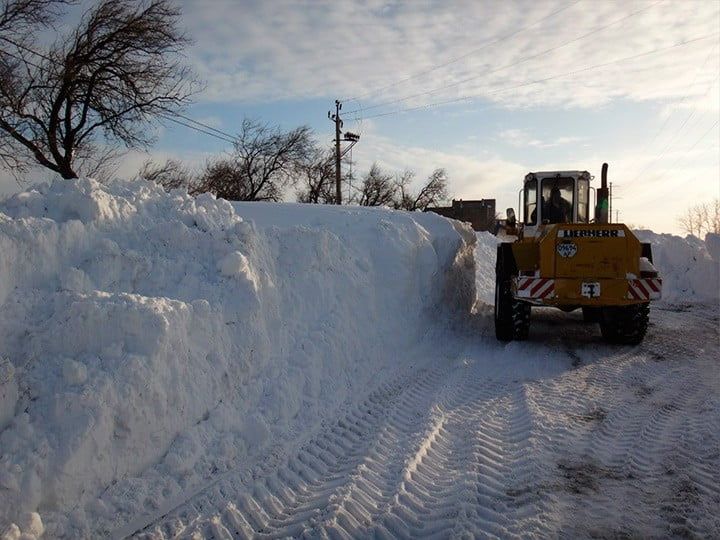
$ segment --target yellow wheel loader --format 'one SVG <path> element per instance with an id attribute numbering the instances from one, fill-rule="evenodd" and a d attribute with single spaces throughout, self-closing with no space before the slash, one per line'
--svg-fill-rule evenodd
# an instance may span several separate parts
<path id="1" fill-rule="evenodd" d="M 608 218 L 609 192 L 607 181 L 607 164 L 602 165 L 601 188 L 596 190 L 594 215 L 591 215 L 591 175 L 586 171 L 558 171 L 530 173 L 526 175 L 521 193 L 522 220 L 518 220 L 512 207 L 507 210 L 506 233 L 516 237 L 515 241 L 498 244 L 496 266 L 495 317 L 496 338 L 502 341 L 522 340 L 528 337 L 532 307 L 555 307 L 567 312 L 581 308 L 585 320 L 599 323 L 602 335 L 608 342 L 635 345 L 643 340 L 649 323 L 649 302 L 661 298 L 662 280 L 653 264 L 650 244 L 641 243 L 625 224 L 610 223 Z"/>

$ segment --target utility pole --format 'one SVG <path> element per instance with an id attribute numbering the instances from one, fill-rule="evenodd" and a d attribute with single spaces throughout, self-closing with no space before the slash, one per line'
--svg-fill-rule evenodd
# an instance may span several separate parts
<path id="1" fill-rule="evenodd" d="M 621 200 L 624 198 L 620 196 L 613 196 L 613 185 L 614 184 L 610 183 L 610 216 L 612 219 L 612 213 L 613 209 L 612 204 L 613 199 L 616 200 Z M 619 223 L 619 209 L 615 208 L 615 223 Z M 616 185 L 615 190 L 622 187 L 622 185 Z"/>
<path id="2" fill-rule="evenodd" d="M 336 169 L 335 173 L 336 179 L 336 204 L 342 204 L 341 181 L 341 165 L 340 138 L 341 130 L 343 123 L 340 117 L 340 111 L 342 108 L 342 104 L 339 100 L 335 100 L 336 111 L 333 116 L 329 110 L 328 112 L 328 118 L 335 123 L 335 161 Z"/>
<path id="3" fill-rule="evenodd" d="M 343 126 L 343 122 L 339 115 L 342 108 L 342 103 L 338 100 L 335 101 L 336 111 L 334 115 L 328 110 L 328 118 L 335 123 L 335 161 L 336 169 L 335 173 L 336 179 L 336 204 L 342 204 L 341 181 L 341 162 L 342 158 L 358 141 L 360 137 L 358 134 L 347 132 L 341 140 L 350 143 L 342 152 L 340 147 L 341 137 L 341 129 Z"/>

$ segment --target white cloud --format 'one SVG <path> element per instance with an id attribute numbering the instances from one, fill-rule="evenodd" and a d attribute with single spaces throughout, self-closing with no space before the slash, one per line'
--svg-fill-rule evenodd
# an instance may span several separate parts
<path id="1" fill-rule="evenodd" d="M 560 10 L 561 4 L 538 2 L 412 2 L 395 4 L 351 2 L 245 2 L 241 5 L 229 0 L 216 0 L 209 9 L 207 3 L 185 2 L 185 20 L 197 43 L 192 53 L 209 86 L 204 99 L 249 101 L 305 98 L 309 96 L 362 97 L 365 103 L 392 102 L 386 108 L 395 109 L 468 97 L 485 98 L 510 107 L 539 106 L 592 107 L 621 96 L 635 100 L 678 99 L 687 89 L 687 81 L 700 77 L 693 91 L 703 93 L 703 83 L 717 76 L 717 57 L 718 3 L 709 1 L 675 2 L 579 2 L 531 27 L 532 23 Z M 672 48 L 676 44 L 713 34 L 711 38 Z M 635 59 L 630 58 L 652 50 L 662 51 Z"/>
<path id="2" fill-rule="evenodd" d="M 365 127 L 361 151 L 356 152 L 355 170 L 358 176 L 366 172 L 375 159 L 384 169 L 394 173 L 409 169 L 416 172 L 416 184 L 422 183 L 435 168 L 442 167 L 448 171 L 450 197 L 458 199 L 496 199 L 496 208 L 502 214 L 509 206 L 518 209 L 518 194 L 524 177 L 529 171 L 554 170 L 558 168 L 587 170 L 596 177 L 594 187 L 599 187 L 600 167 L 605 160 L 610 164 L 609 177 L 614 186 L 615 192 L 613 220 L 617 216 L 624 222 L 651 228 L 656 231 L 682 233 L 677 223 L 677 216 L 688 207 L 720 197 L 720 178 L 718 174 L 718 160 L 720 156 L 720 132 L 717 126 L 709 133 L 707 124 L 702 126 L 707 136 L 694 149 L 685 143 L 673 147 L 658 160 L 658 154 L 652 151 L 634 156 L 623 154 L 604 155 L 606 149 L 579 147 L 574 161 L 559 164 L 553 154 L 548 154 L 546 161 L 528 163 L 511 159 L 490 149 L 484 152 L 465 147 L 454 150 L 425 148 L 402 144 Z M 505 136 L 518 141 L 524 141 L 529 135 L 523 130 L 506 130 Z M 645 171 L 646 165 L 654 165 Z"/>
<path id="3" fill-rule="evenodd" d="M 544 148 L 551 148 L 580 142 L 584 139 L 580 137 L 558 137 L 553 140 L 543 139 L 532 136 L 527 130 L 515 129 L 509 129 L 498 132 L 498 137 L 503 141 L 513 146 L 521 148 L 525 147 Z"/>

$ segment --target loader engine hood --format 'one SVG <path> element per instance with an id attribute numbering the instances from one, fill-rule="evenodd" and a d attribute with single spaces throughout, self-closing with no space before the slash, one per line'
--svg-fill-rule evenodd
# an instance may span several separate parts
<path id="1" fill-rule="evenodd" d="M 541 267 L 539 272 L 543 275 L 553 275 L 559 278 L 606 278 L 623 279 L 639 275 L 640 270 L 641 244 L 632 232 L 623 224 L 559 224 L 551 227 L 541 239 L 540 243 Z M 546 264 L 554 265 L 554 268 L 542 268 Z"/>

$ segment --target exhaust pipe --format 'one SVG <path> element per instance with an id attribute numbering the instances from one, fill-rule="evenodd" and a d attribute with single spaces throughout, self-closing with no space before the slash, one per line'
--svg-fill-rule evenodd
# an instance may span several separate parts
<path id="1" fill-rule="evenodd" d="M 606 224 L 609 223 L 609 192 L 607 180 L 607 176 L 608 164 L 603 162 L 601 174 L 601 186 L 597 191 L 597 197 L 595 213 L 595 219 L 596 223 Z"/>

